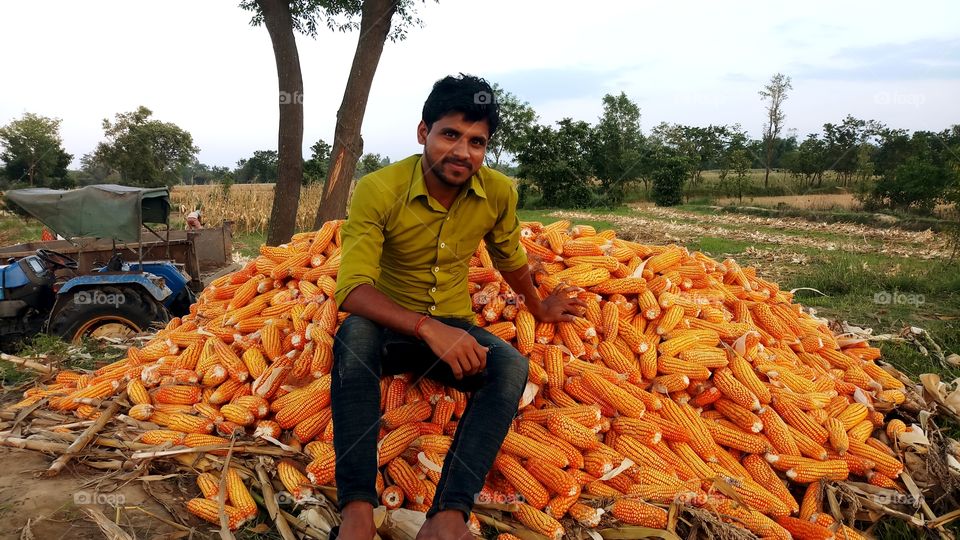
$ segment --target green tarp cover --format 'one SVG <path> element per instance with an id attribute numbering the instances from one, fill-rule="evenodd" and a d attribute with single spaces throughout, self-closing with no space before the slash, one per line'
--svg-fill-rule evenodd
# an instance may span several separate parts
<path id="1" fill-rule="evenodd" d="M 66 238 L 81 237 L 110 238 L 123 242 L 136 242 L 140 240 L 141 223 L 166 223 L 170 207 L 168 188 L 140 188 L 110 184 L 101 184 L 70 190 L 56 190 L 44 188 L 32 188 L 7 191 L 7 197 L 56 233 Z"/>

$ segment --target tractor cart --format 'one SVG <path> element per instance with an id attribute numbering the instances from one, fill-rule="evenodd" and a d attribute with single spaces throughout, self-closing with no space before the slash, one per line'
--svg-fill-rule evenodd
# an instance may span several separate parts
<path id="1" fill-rule="evenodd" d="M 218 228 L 189 231 L 171 230 L 169 225 L 170 201 L 168 188 L 138 188 L 115 185 L 94 185 L 66 191 L 41 188 L 14 190 L 6 193 L 7 200 L 19 210 L 31 215 L 65 240 L 31 242 L 0 248 L 0 324 L 0 348 L 9 349 L 24 339 L 41 332 L 57 335 L 68 341 L 76 342 L 86 337 L 124 337 L 144 331 L 153 323 L 165 323 L 170 317 L 184 315 L 206 283 L 218 276 L 235 269 L 231 259 L 232 240 L 229 223 Z"/>

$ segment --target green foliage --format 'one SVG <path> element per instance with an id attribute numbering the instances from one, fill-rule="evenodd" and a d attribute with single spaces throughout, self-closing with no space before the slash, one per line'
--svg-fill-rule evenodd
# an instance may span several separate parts
<path id="1" fill-rule="evenodd" d="M 390 159 L 388 157 L 373 153 L 367 153 L 362 156 L 358 162 L 355 173 L 355 179 L 371 173 L 390 164 Z"/>
<path id="2" fill-rule="evenodd" d="M 914 133 L 909 139 L 901 132 L 885 133 L 877 161 L 882 174 L 866 198 L 870 206 L 912 210 L 927 214 L 938 204 L 951 204 L 956 208 L 960 198 L 960 159 L 957 152 L 960 148 L 960 126 L 955 126 L 940 133 L 920 131 Z"/>
<path id="3" fill-rule="evenodd" d="M 304 183 L 307 184 L 315 182 L 325 182 L 328 171 L 332 149 L 331 145 L 320 139 L 310 147 L 312 153 L 311 158 L 304 162 L 303 173 Z"/>
<path id="4" fill-rule="evenodd" d="M 547 126 L 536 125 L 531 129 L 527 143 L 517 156 L 519 164 L 518 176 L 530 180 L 536 187 L 541 195 L 540 204 L 545 206 L 571 208 L 582 208 L 592 206 L 594 197 L 590 184 L 591 168 L 588 143 L 593 128 L 585 122 L 565 118 L 557 123 L 557 129 Z"/>
<path id="5" fill-rule="evenodd" d="M 848 184 L 860 167 L 860 148 L 870 142 L 883 128 L 881 124 L 873 120 L 863 120 L 847 115 L 840 124 L 827 123 L 823 125 L 826 159 L 829 163 L 829 167 L 833 170 L 844 185 Z"/>
<path id="6" fill-rule="evenodd" d="M 180 170 L 194 161 L 199 149 L 194 145 L 192 135 L 174 124 L 151 119 L 152 111 L 141 105 L 137 110 L 126 113 L 117 113 L 113 122 L 105 118 L 102 123 L 106 141 L 99 143 L 92 158 L 92 162 L 108 167 L 119 172 L 121 181 L 129 185 L 148 186 L 171 185 L 180 182 Z"/>
<path id="7" fill-rule="evenodd" d="M 794 150 L 784 155 L 782 164 L 794 177 L 809 187 L 822 186 L 824 178 L 824 174 L 830 165 L 830 158 L 827 151 L 826 143 L 816 134 L 809 134 L 805 140 Z"/>
<path id="8" fill-rule="evenodd" d="M 739 125 L 729 127 L 710 125 L 706 127 L 690 126 L 663 122 L 654 127 L 651 133 L 651 137 L 660 143 L 676 150 L 685 157 L 689 164 L 690 182 L 694 185 L 700 185 L 703 171 L 713 168 L 724 169 L 726 164 L 724 158 L 729 149 L 729 141 L 735 134 L 740 135 L 742 131 Z M 744 140 L 740 142 L 741 146 L 745 144 L 746 139 L 744 134 Z"/>
<path id="9" fill-rule="evenodd" d="M 491 167 L 499 168 L 504 154 L 516 155 L 523 147 L 532 127 L 538 119 L 538 116 L 528 102 L 521 101 L 518 97 L 494 83 L 493 88 L 495 101 L 499 104 L 500 123 L 497 131 L 488 143 L 487 152 L 487 161 L 492 162 Z"/>
<path id="10" fill-rule="evenodd" d="M 316 37 L 318 27 L 325 26 L 332 31 L 345 32 L 361 28 L 358 18 L 361 14 L 363 2 L 359 0 L 291 0 L 289 6 L 293 30 L 310 37 Z M 414 0 L 399 0 L 396 7 L 395 18 L 391 25 L 391 31 L 388 37 L 391 41 L 399 41 L 405 39 L 408 29 L 412 26 L 422 26 L 422 22 L 417 15 Z M 265 20 L 257 0 L 241 0 L 239 7 L 254 12 L 250 22 L 254 26 L 261 26 Z"/>
<path id="11" fill-rule="evenodd" d="M 278 169 L 279 159 L 277 151 L 273 150 L 256 150 L 250 158 L 242 159 L 237 162 L 238 167 L 235 172 L 237 182 L 244 183 L 267 183 L 276 182 L 278 175 Z"/>
<path id="12" fill-rule="evenodd" d="M 593 174 L 599 182 L 599 193 L 602 203 L 607 206 L 616 206 L 621 204 L 624 198 L 627 186 L 641 174 L 641 159 L 644 140 L 640 130 L 640 108 L 622 92 L 617 96 L 606 94 L 603 99 L 604 112 L 596 126 L 591 130 L 589 143 L 590 149 L 589 156 Z"/>
<path id="13" fill-rule="evenodd" d="M 22 117 L 14 120 L 0 128 L 0 158 L 3 162 L 3 175 L 12 182 L 26 182 L 29 186 L 69 187 L 67 168 L 74 157 L 64 150 L 59 132 L 61 120 L 57 118 L 50 118 L 32 113 L 24 113 Z"/>
<path id="14" fill-rule="evenodd" d="M 661 147 L 652 155 L 650 163 L 650 176 L 652 180 L 651 198 L 657 206 L 675 206 L 682 202 L 683 187 L 689 171 L 689 161 L 677 151 L 668 147 Z"/>

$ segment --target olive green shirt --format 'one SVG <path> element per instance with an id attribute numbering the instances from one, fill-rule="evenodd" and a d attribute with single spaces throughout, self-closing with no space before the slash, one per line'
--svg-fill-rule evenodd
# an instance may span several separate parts
<path id="1" fill-rule="evenodd" d="M 349 209 L 348 217 L 341 230 L 341 260 L 334 300 L 341 305 L 353 289 L 362 284 L 372 285 L 403 307 L 413 311 L 439 317 L 473 318 L 468 285 L 468 264 L 480 241 L 484 240 L 496 268 L 507 273 L 527 264 L 527 256 L 520 243 L 520 225 L 516 213 L 517 193 L 512 180 L 499 172 L 484 166 L 469 179 L 448 210 L 427 192 L 420 155 L 415 155 L 362 177 L 357 183 Z"/>

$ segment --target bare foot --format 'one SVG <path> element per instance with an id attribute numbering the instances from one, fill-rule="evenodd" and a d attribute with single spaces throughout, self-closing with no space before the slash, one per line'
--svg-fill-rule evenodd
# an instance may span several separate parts
<path id="1" fill-rule="evenodd" d="M 444 510 L 435 514 L 424 523 L 415 540 L 470 540 L 472 536 L 468 529 L 462 512 L 458 510 Z"/>
<path id="2" fill-rule="evenodd" d="M 346 505 L 341 512 L 342 520 L 337 538 L 340 540 L 372 540 L 376 533 L 376 529 L 373 518 L 373 507 L 370 503 L 362 501 L 354 501 Z"/>

